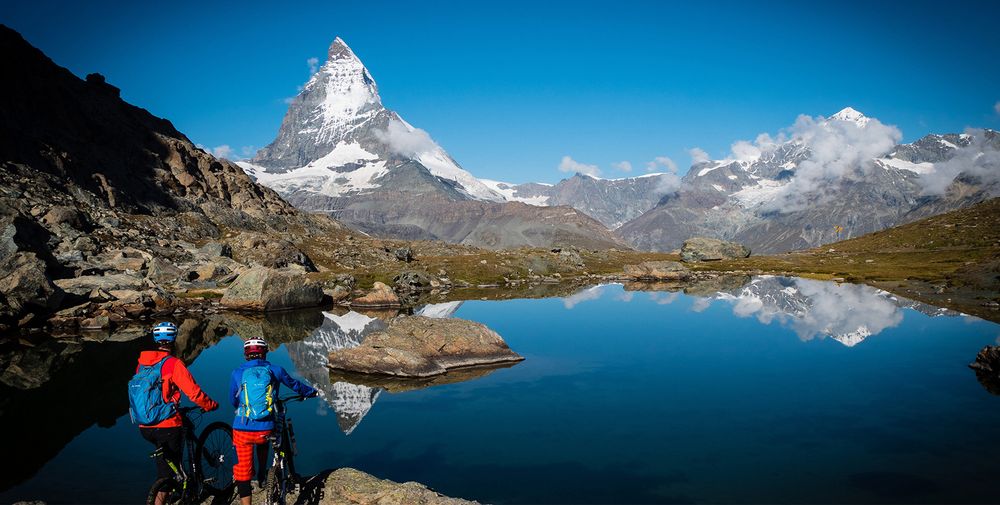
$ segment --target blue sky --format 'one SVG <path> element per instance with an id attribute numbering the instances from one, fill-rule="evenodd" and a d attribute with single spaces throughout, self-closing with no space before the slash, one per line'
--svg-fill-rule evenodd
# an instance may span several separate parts
<path id="1" fill-rule="evenodd" d="M 716 158 L 726 155 L 732 142 L 790 126 L 798 114 L 829 115 L 848 105 L 901 129 L 906 142 L 931 132 L 959 132 L 968 126 L 1000 128 L 1000 67 L 995 36 L 1000 2 L 811 3 L 649 2 L 315 2 L 292 6 L 273 3 L 57 3 L 42 1 L 4 3 L 0 8 L 0 22 L 11 26 L 60 64 L 80 75 L 99 71 L 121 89 L 124 98 L 170 120 L 196 143 L 211 147 L 229 144 L 237 154 L 244 148 L 264 146 L 273 139 L 286 109 L 285 99 L 309 78 L 308 58 L 324 58 L 329 44 L 338 34 L 353 48 L 377 80 L 384 104 L 427 132 L 467 169 L 481 177 L 519 182 L 534 180 L 553 182 L 567 175 L 556 170 L 563 155 L 600 168 L 605 177 L 627 176 L 610 165 L 630 160 L 637 176 L 655 156 L 669 156 L 685 171 L 690 162 L 687 150 L 698 146 Z"/>

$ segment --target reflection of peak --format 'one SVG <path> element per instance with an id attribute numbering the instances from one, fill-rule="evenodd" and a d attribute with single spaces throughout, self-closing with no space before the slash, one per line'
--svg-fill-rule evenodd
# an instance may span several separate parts
<path id="1" fill-rule="evenodd" d="M 424 306 L 417 311 L 415 315 L 425 316 L 431 318 L 451 318 L 462 304 L 462 301 L 454 301 L 436 304 L 429 304 Z"/>
<path id="2" fill-rule="evenodd" d="M 382 391 L 382 389 L 342 382 L 337 382 L 332 385 L 332 395 L 328 394 L 323 398 L 333 407 L 337 415 L 339 427 L 346 435 L 350 435 L 369 411 Z"/>
<path id="3" fill-rule="evenodd" d="M 386 328 L 386 323 L 353 311 L 342 315 L 324 313 L 325 318 L 322 325 L 303 341 L 287 344 L 288 351 L 296 370 L 308 382 L 319 391 L 320 396 L 333 408 L 337 415 L 339 425 L 345 434 L 350 434 L 372 407 L 382 389 L 341 382 L 331 383 L 329 372 L 327 367 L 329 353 L 334 350 L 349 348 L 359 345 L 369 333 Z"/>
<path id="4" fill-rule="evenodd" d="M 867 326 L 862 325 L 855 331 L 850 333 L 830 336 L 830 337 L 848 347 L 853 347 L 869 336 L 871 336 L 871 333 Z"/>

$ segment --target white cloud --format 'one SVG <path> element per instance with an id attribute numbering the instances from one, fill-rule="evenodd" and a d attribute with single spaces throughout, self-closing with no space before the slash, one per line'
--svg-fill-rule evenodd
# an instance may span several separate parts
<path id="1" fill-rule="evenodd" d="M 558 169 L 563 172 L 579 173 L 596 177 L 600 175 L 600 169 L 595 165 L 591 165 L 578 162 L 574 160 L 569 156 L 564 156 L 558 166 Z"/>
<path id="2" fill-rule="evenodd" d="M 241 147 L 240 152 L 241 155 L 244 159 L 252 157 L 257 151 L 257 147 L 251 145 L 249 146 L 245 146 Z"/>
<path id="3" fill-rule="evenodd" d="M 831 196 L 838 190 L 839 183 L 846 180 L 863 180 L 873 167 L 872 160 L 882 156 L 891 151 L 902 137 L 900 130 L 893 125 L 885 125 L 872 117 L 865 124 L 844 120 L 828 120 L 822 117 L 814 118 L 801 114 L 793 125 L 775 139 L 765 134 L 759 135 L 753 144 L 743 141 L 733 144 L 733 158 L 740 159 L 772 151 L 779 143 L 791 140 L 802 144 L 809 149 L 809 156 L 798 164 L 790 181 L 777 193 L 775 198 L 764 206 L 764 210 L 787 211 L 801 210 Z"/>
<path id="4" fill-rule="evenodd" d="M 307 64 L 310 71 L 310 75 L 314 74 L 318 71 L 319 67 L 319 59 L 315 57 L 307 58 Z"/>
<path id="5" fill-rule="evenodd" d="M 426 131 L 418 128 L 412 128 L 398 120 L 389 121 L 386 130 L 375 130 L 375 136 L 393 152 L 405 156 L 412 157 L 435 150 L 438 146 L 432 139 Z"/>
<path id="6" fill-rule="evenodd" d="M 678 169 L 677 164 L 670 158 L 666 156 L 657 156 L 651 161 L 646 163 L 646 172 L 653 172 L 661 169 L 671 173 L 676 173 Z"/>
<path id="7" fill-rule="evenodd" d="M 660 305 L 667 305 L 671 304 L 679 298 L 680 294 L 679 292 L 652 292 L 648 293 L 650 300 Z"/>
<path id="8" fill-rule="evenodd" d="M 632 164 L 628 161 L 623 161 L 615 163 L 611 165 L 613 169 L 619 170 L 623 172 L 631 172 L 632 168 Z"/>
<path id="9" fill-rule="evenodd" d="M 221 145 L 210 149 L 210 153 L 217 158 L 221 158 L 225 159 L 230 160 L 236 159 L 235 155 L 235 151 L 228 145 Z"/>
<path id="10" fill-rule="evenodd" d="M 940 195 L 944 194 L 953 181 L 961 174 L 978 178 L 985 184 L 1000 183 L 1000 151 L 987 141 L 984 130 L 976 129 L 968 129 L 964 132 L 972 137 L 970 144 L 956 150 L 952 158 L 946 161 L 934 164 L 934 171 L 920 175 L 919 181 L 923 189 L 922 193 L 926 195 Z"/>
<path id="11" fill-rule="evenodd" d="M 592 286 L 594 287 L 587 288 L 567 297 L 563 298 L 563 304 L 566 309 L 571 309 L 576 305 L 582 302 L 601 298 L 604 290 L 604 285 Z"/>
<path id="12" fill-rule="evenodd" d="M 1000 101 L 997 101 L 994 106 L 994 109 L 999 116 L 1000 114 Z"/>
<path id="13" fill-rule="evenodd" d="M 688 150 L 688 154 L 689 154 L 692 160 L 692 165 L 705 162 L 710 161 L 710 158 L 707 152 L 700 148 L 696 147 Z"/>

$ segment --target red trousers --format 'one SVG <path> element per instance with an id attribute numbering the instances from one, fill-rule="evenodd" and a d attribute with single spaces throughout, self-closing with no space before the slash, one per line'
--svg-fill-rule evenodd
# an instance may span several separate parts
<path id="1" fill-rule="evenodd" d="M 244 431 L 233 429 L 233 441 L 237 456 L 237 463 L 233 468 L 234 481 L 249 481 L 253 478 L 254 470 L 253 466 L 254 462 L 254 458 L 253 451 L 255 446 L 268 443 L 268 437 L 271 433 L 271 430 L 263 431 Z"/>

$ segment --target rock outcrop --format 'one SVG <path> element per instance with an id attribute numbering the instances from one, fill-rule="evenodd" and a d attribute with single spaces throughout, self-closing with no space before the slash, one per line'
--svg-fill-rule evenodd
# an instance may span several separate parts
<path id="1" fill-rule="evenodd" d="M 250 269 L 241 274 L 226 291 L 221 301 L 222 305 L 228 309 L 244 311 L 271 311 L 318 306 L 323 298 L 322 287 L 317 283 L 309 281 L 303 272 L 290 269 L 277 270 L 259 266 Z"/>
<path id="2" fill-rule="evenodd" d="M 1000 395 L 1000 346 L 985 346 L 977 355 L 973 363 L 969 364 L 969 368 L 973 369 L 978 380 L 984 389 L 995 395 Z"/>
<path id="3" fill-rule="evenodd" d="M 478 502 L 448 497 L 434 491 L 422 484 L 414 482 L 399 483 L 378 478 L 364 472 L 350 468 L 341 468 L 334 471 L 328 471 L 305 479 L 300 489 L 294 491 L 287 496 L 286 502 L 316 505 L 476 505 Z M 264 503 L 263 493 L 259 491 L 253 494 L 253 503 Z M 210 499 L 205 505 L 212 503 Z"/>
<path id="4" fill-rule="evenodd" d="M 360 346 L 331 352 L 329 358 L 330 369 L 355 373 L 422 378 L 446 373 L 450 369 L 474 366 L 518 362 L 524 358 L 511 350 L 499 335 L 480 323 L 459 319 L 436 319 L 419 316 L 402 316 L 392 320 L 387 329 L 369 334 Z"/>
<path id="5" fill-rule="evenodd" d="M 681 249 L 681 258 L 683 262 L 717 261 L 728 259 L 737 259 L 749 257 L 751 253 L 750 249 L 740 244 L 734 243 L 712 238 L 700 237 L 695 237 L 685 241 Z"/>

